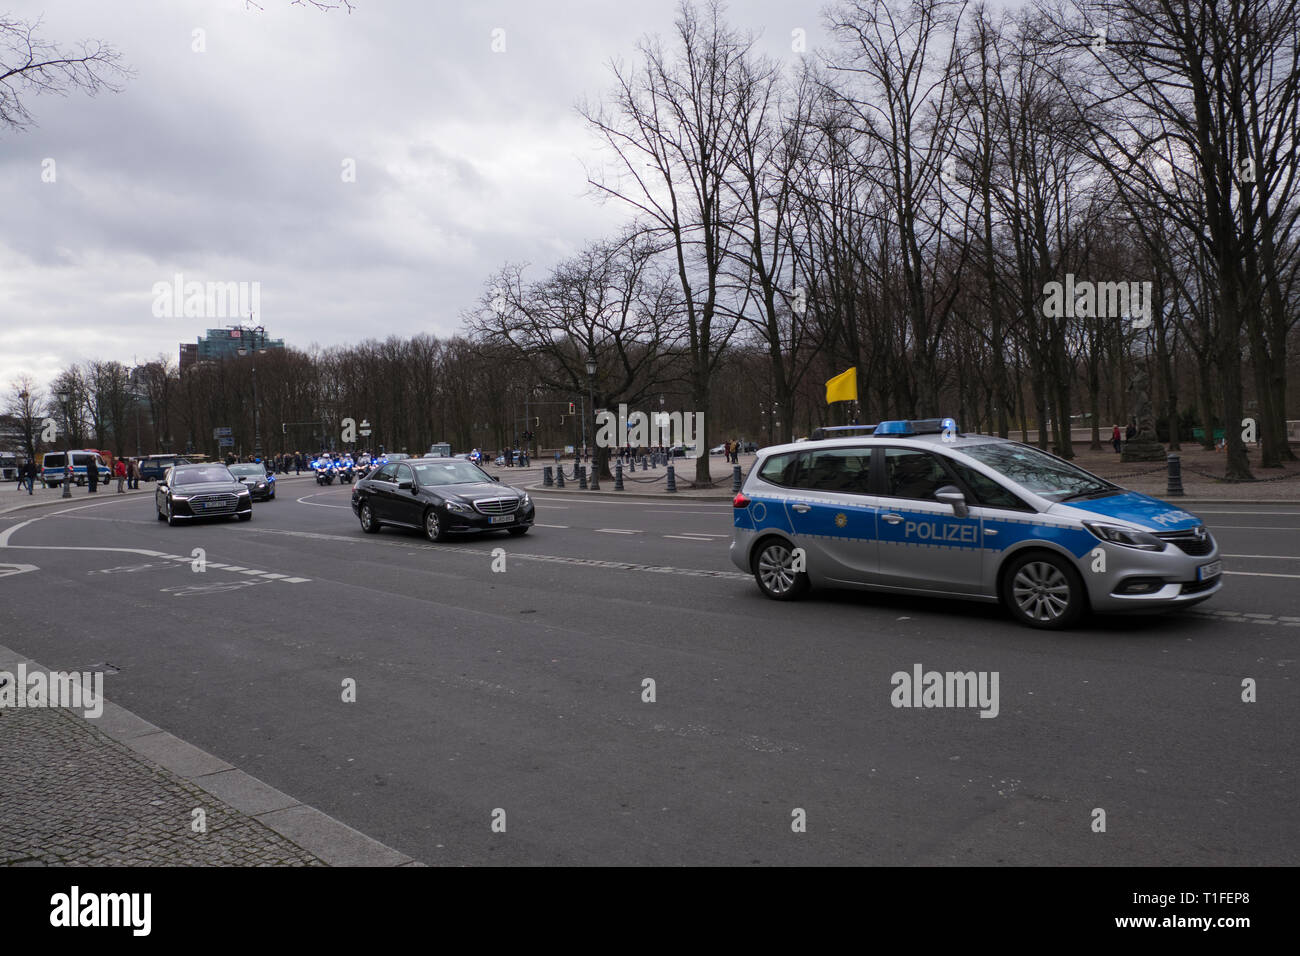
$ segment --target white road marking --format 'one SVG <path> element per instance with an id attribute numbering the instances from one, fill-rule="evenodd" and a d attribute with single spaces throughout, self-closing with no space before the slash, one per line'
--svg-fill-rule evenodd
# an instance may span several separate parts
<path id="1" fill-rule="evenodd" d="M 5 577 L 39 570 L 38 566 L 27 564 L 7 563 L 5 564 L 0 564 L 0 577 Z"/>
<path id="2" fill-rule="evenodd" d="M 1300 511 L 1288 511 L 1284 512 L 1276 511 L 1231 511 L 1205 510 L 1197 509 L 1195 514 L 1200 515 L 1200 514 L 1243 515 L 1297 516 L 1300 516 Z"/>
<path id="3" fill-rule="evenodd" d="M 297 503 L 305 504 L 309 506 L 333 508 L 340 509 L 351 510 L 351 505 L 338 505 L 310 502 L 305 499 L 316 495 L 308 495 L 296 499 Z"/>
<path id="4" fill-rule="evenodd" d="M 597 533 L 629 534 L 643 533 L 637 530 L 614 529 L 596 529 Z"/>
<path id="5" fill-rule="evenodd" d="M 282 579 L 284 583 L 304 583 L 309 581 L 310 579 L 299 577 L 291 577 Z"/>
<path id="6" fill-rule="evenodd" d="M 692 541 L 707 543 L 712 543 L 711 538 L 682 535 L 663 535 L 662 537 L 667 538 Z"/>
<path id="7" fill-rule="evenodd" d="M 1257 559 L 1297 560 L 1300 560 L 1300 556 L 1272 555 L 1246 554 L 1221 554 L 1222 557 L 1236 558 Z"/>
<path id="8" fill-rule="evenodd" d="M 570 526 L 553 525 L 536 523 L 535 527 L 543 528 L 562 529 L 568 529 Z"/>

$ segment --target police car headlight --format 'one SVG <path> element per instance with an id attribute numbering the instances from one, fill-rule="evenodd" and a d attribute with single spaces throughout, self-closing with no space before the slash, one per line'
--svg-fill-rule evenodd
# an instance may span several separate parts
<path id="1" fill-rule="evenodd" d="M 1147 551 L 1163 551 L 1166 547 L 1166 543 L 1152 534 L 1146 532 L 1110 525 L 1091 522 L 1084 522 L 1084 526 L 1095 536 L 1105 542 Z"/>

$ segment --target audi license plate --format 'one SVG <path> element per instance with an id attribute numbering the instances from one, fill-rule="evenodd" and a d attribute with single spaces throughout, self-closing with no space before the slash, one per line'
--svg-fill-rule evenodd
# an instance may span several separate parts
<path id="1" fill-rule="evenodd" d="M 1218 576 L 1222 573 L 1222 566 L 1221 561 L 1216 561 L 1209 564 L 1198 567 L 1198 581 L 1205 581 Z"/>
<path id="2" fill-rule="evenodd" d="M 205 509 L 218 509 L 226 507 L 225 502 L 216 502 L 210 501 L 201 503 Z"/>
<path id="3" fill-rule="evenodd" d="M 500 515 L 498 516 L 490 516 L 490 524 L 502 524 L 514 522 L 514 515 Z"/>

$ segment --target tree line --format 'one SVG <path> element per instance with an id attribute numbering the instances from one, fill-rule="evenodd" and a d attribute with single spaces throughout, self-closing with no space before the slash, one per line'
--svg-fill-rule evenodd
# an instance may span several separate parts
<path id="1" fill-rule="evenodd" d="M 1175 449 L 1199 425 L 1206 445 L 1223 429 L 1227 478 L 1253 478 L 1241 423 L 1253 418 L 1264 469 L 1292 460 L 1285 420 L 1296 413 L 1298 239 L 1295 147 L 1300 101 L 1300 0 L 1046 0 L 1013 11 L 950 0 L 839 0 L 825 14 L 830 46 L 814 51 L 795 28 L 790 59 L 762 56 L 755 37 L 731 26 L 720 3 L 682 3 L 670 36 L 642 38 L 631 61 L 611 64 L 609 89 L 577 106 L 601 148 L 588 176 L 593 195 L 627 210 L 626 226 L 544 269 L 509 261 L 490 276 L 453 337 L 419 336 L 204 364 L 180 374 L 164 359 L 133 372 L 99 361 L 65 370 L 50 389 L 78 395 L 69 434 L 153 448 L 208 442 L 215 426 L 251 435 L 254 378 L 264 450 L 290 450 L 332 437 L 344 417 L 370 423 L 372 444 L 418 449 L 440 439 L 459 447 L 505 447 L 526 430 L 550 448 L 582 437 L 568 406 L 705 411 L 707 446 L 735 436 L 769 443 L 794 439 L 825 422 L 953 415 L 965 430 L 1020 436 L 1072 458 L 1071 424 L 1090 424 L 1092 446 L 1134 414 L 1133 383 L 1148 380 L 1162 435 Z M 852 365 L 860 370 L 858 407 L 826 406 L 821 383 Z M 1061 307 L 1052 286 L 1089 290 Z M 39 417 L 15 397 L 11 395 L 9 413 Z"/>

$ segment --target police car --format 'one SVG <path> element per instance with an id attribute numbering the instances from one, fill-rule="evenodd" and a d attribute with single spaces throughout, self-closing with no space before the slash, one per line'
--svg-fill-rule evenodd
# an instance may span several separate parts
<path id="1" fill-rule="evenodd" d="M 1186 607 L 1205 601 L 1220 590 L 1222 572 L 1217 543 L 1196 516 L 1160 500 L 1125 489 L 1035 447 L 996 437 L 961 434 L 952 418 L 818 429 L 812 441 L 762 448 L 733 504 L 732 561 L 754 577 L 763 593 L 780 601 L 796 598 L 813 586 L 844 587 L 1002 603 L 1017 621 L 1038 628 L 1066 628 L 1087 612 L 1125 612 Z"/>

